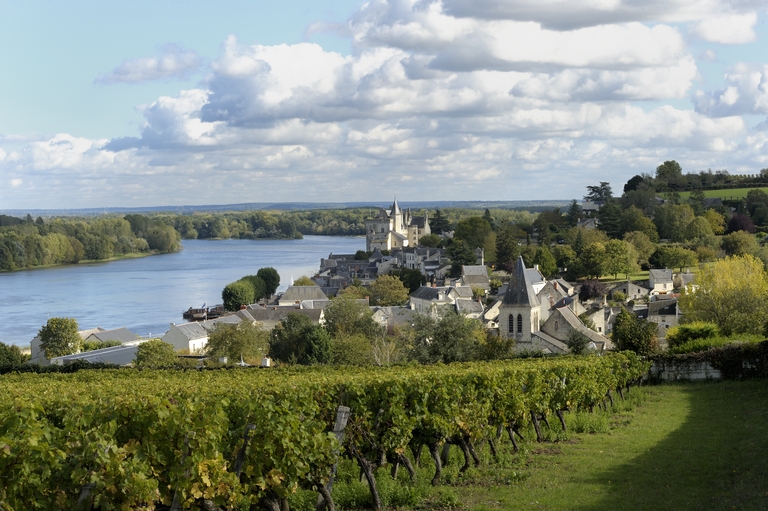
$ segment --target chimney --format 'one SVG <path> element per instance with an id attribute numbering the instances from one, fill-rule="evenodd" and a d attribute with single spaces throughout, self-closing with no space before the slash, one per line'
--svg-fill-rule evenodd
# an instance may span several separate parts
<path id="1" fill-rule="evenodd" d="M 553 286 L 556 291 L 558 288 L 558 283 L 555 281 L 553 281 Z"/>

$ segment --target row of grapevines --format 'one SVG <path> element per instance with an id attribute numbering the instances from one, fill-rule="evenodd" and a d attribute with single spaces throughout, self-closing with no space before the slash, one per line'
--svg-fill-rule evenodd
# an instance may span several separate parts
<path id="1" fill-rule="evenodd" d="M 407 448 L 417 452 L 426 445 L 436 463 L 435 483 L 440 479 L 438 448 L 447 442 L 461 446 L 468 461 L 478 440 L 492 440 L 501 427 L 513 432 L 530 422 L 567 409 L 590 408 L 647 372 L 647 364 L 631 354 L 622 353 L 601 357 L 566 357 L 554 359 L 384 368 L 338 368 L 270 370 L 190 371 L 185 372 L 120 370 L 84 371 L 72 374 L 6 375 L 0 378 L 0 509 L 153 509 L 160 504 L 176 509 L 194 508 L 204 501 L 224 509 L 263 506 L 277 510 L 286 497 L 300 488 L 318 489 L 327 483 L 340 446 L 330 429 L 339 405 L 352 409 L 341 454 L 356 460 L 367 475 L 387 463 L 401 463 L 411 468 Z M 370 481 L 375 506 L 378 502 L 374 481 Z"/>

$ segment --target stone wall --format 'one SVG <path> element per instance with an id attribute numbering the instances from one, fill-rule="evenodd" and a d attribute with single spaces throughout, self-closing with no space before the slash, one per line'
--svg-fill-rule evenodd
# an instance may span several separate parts
<path id="1" fill-rule="evenodd" d="M 717 380 L 722 379 L 722 373 L 717 369 L 713 368 L 710 362 L 706 361 L 664 360 L 654 360 L 649 373 L 649 379 L 659 381 L 670 381 L 683 380 L 687 381 L 710 380 Z"/>

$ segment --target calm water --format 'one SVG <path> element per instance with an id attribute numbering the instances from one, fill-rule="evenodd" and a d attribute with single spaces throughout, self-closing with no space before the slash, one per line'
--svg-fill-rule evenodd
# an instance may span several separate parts
<path id="1" fill-rule="evenodd" d="M 126 327 L 138 335 L 163 335 L 171 322 L 183 323 L 182 312 L 188 308 L 221 303 L 221 291 L 225 285 L 246 275 L 255 273 L 262 267 L 274 267 L 281 276 L 281 289 L 285 289 L 292 278 L 314 274 L 319 267 L 320 259 L 331 254 L 352 253 L 365 248 L 365 238 L 318 236 L 305 236 L 304 240 L 184 240 L 184 250 L 176 253 L 104 263 L 41 269 L 0 274 L 0 341 L 11 344 L 27 345 L 50 317 L 74 317 L 82 330 L 99 326 L 108 329 Z"/>

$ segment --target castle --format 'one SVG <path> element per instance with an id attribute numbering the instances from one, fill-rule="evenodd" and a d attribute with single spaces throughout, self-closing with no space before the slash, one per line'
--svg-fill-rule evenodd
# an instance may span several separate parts
<path id="1" fill-rule="evenodd" d="M 410 208 L 402 211 L 395 199 L 391 209 L 387 210 L 382 208 L 374 218 L 365 221 L 366 237 L 366 251 L 382 250 L 391 250 L 396 248 L 413 247 L 418 246 L 420 238 L 431 233 L 428 220 L 428 215 L 425 211 L 424 216 L 412 216 Z"/>

